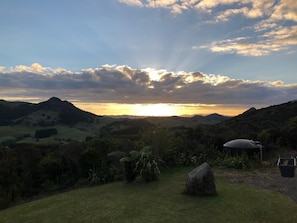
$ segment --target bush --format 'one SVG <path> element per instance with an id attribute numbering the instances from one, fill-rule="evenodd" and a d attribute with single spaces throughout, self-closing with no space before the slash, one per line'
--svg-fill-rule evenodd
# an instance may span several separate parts
<path id="1" fill-rule="evenodd" d="M 140 155 L 136 164 L 136 172 L 140 174 L 145 181 L 146 182 L 154 181 L 159 179 L 160 172 L 157 161 L 154 159 L 151 148 L 148 146 L 146 146 L 140 151 Z"/>
<path id="2" fill-rule="evenodd" d="M 135 150 L 130 151 L 127 155 L 121 158 L 120 161 L 124 164 L 125 170 L 125 175 L 127 182 L 131 182 L 135 180 L 138 175 L 142 176 L 143 180 L 147 182 L 153 181 L 158 179 L 160 172 L 158 163 L 165 163 L 159 158 L 155 159 L 153 155 L 152 150 L 150 146 L 145 146 L 144 148 L 139 151 Z"/>
<path id="3" fill-rule="evenodd" d="M 218 159 L 214 161 L 214 165 L 216 165 L 227 168 L 231 168 L 245 170 L 249 168 L 250 168 L 249 159 L 248 161 L 248 156 L 245 154 L 244 154 L 240 156 L 226 156 L 223 158 L 218 158 Z"/>

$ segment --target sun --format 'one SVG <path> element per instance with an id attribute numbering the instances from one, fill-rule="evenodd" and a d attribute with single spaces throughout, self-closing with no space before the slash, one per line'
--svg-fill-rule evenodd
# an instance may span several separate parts
<path id="1" fill-rule="evenodd" d="M 174 106 L 169 104 L 157 103 L 159 104 L 136 104 L 135 107 L 135 115 L 140 116 L 173 116 L 178 115 L 178 112 L 176 111 Z"/>

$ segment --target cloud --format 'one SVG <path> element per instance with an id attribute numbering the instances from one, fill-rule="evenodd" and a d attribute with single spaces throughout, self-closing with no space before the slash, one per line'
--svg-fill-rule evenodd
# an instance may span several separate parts
<path id="1" fill-rule="evenodd" d="M 280 0 L 279 3 L 274 6 L 274 9 L 272 14 L 271 15 L 271 19 L 274 20 L 289 20 L 297 22 L 297 5 L 295 0 Z"/>
<path id="2" fill-rule="evenodd" d="M 270 17 L 274 20 L 286 20 L 297 21 L 297 5 L 295 0 L 230 0 L 117 0 L 121 3 L 126 4 L 132 6 L 140 7 L 159 8 L 164 8 L 174 13 L 181 14 L 183 11 L 195 9 L 203 12 L 210 13 L 214 13 L 215 10 L 218 11 L 217 19 L 221 18 L 221 21 L 226 21 L 231 16 L 235 14 L 241 14 L 248 18 L 258 18 L 266 16 Z"/>
<path id="3" fill-rule="evenodd" d="M 242 5 L 249 6 L 244 8 L 249 10 L 240 12 L 248 17 L 252 18 L 261 17 L 266 14 L 270 14 L 271 8 L 275 3 L 275 0 L 264 0 L 260 1 L 256 0 L 117 0 L 120 2 L 132 6 L 142 7 L 157 8 L 163 8 L 167 9 L 172 12 L 178 14 L 182 13 L 183 11 L 195 9 L 204 12 L 210 13 L 216 8 L 220 6 L 224 6 L 233 7 L 231 10 L 239 10 L 234 8 Z M 285 11 L 287 8 L 287 4 L 280 4 L 281 8 L 280 11 Z"/>
<path id="4" fill-rule="evenodd" d="M 196 3 L 195 8 L 200 10 L 205 11 L 210 13 L 214 7 L 215 8 L 218 7 L 220 5 L 232 5 L 232 4 L 240 2 L 240 0 L 201 0 L 197 5 Z"/>
<path id="5" fill-rule="evenodd" d="M 194 47 L 193 49 L 206 48 L 213 52 L 233 53 L 245 56 L 262 56 L 267 55 L 273 52 L 286 51 L 291 52 L 295 52 L 290 49 L 291 46 L 297 46 L 297 26 L 288 26 L 284 27 L 267 21 L 257 23 L 254 27 L 255 33 L 260 32 L 256 35 L 251 35 L 248 37 L 240 37 L 212 42 L 211 44 L 198 47 Z"/>
<path id="6" fill-rule="evenodd" d="M 135 69 L 128 66 L 108 66 L 84 69 L 78 72 L 74 72 L 63 69 L 49 68 L 36 64 L 29 67 L 23 66 L 18 66 L 14 68 L 5 68 L 0 71 L 0 93 L 3 99 L 8 98 L 39 98 L 43 100 L 53 96 L 64 98 L 71 101 L 100 103 L 165 103 L 188 104 L 214 104 L 253 105 L 267 105 L 280 103 L 296 99 L 297 91 L 297 84 L 293 84 L 289 85 L 277 80 L 271 82 L 234 79 L 222 75 L 208 74 L 200 72 L 187 72 L 177 73 L 164 70 L 142 69 Z"/>
<path id="7" fill-rule="evenodd" d="M 208 48 L 211 52 L 230 53 L 246 56 L 262 56 L 267 55 L 273 52 L 277 52 L 287 50 L 291 53 L 290 47 L 297 44 L 296 26 L 292 25 L 283 26 L 284 21 L 297 21 L 297 5 L 295 0 L 282 0 L 278 1 L 272 0 L 265 0 L 261 1 L 253 0 L 245 0 L 241 1 L 237 0 L 225 0 L 221 1 L 211 0 L 201 0 L 196 6 L 199 10 L 210 12 L 222 5 L 228 6 L 226 9 L 220 10 L 212 21 L 208 21 L 208 23 L 228 22 L 230 18 L 236 15 L 241 15 L 249 19 L 262 19 L 257 21 L 255 24 L 248 28 L 252 30 L 246 34 L 245 32 L 245 40 L 235 37 L 230 42 L 230 39 L 215 41 L 207 45 L 201 46 L 200 48 Z M 197 46 L 193 48 L 199 48 Z"/>
<path id="8" fill-rule="evenodd" d="M 119 0 L 120 3 L 124 3 L 128 5 L 135 6 L 137 6 L 142 7 L 143 5 L 141 0 Z"/>
<path id="9" fill-rule="evenodd" d="M 184 11 L 193 8 L 193 6 L 199 2 L 199 0 L 117 0 L 121 3 L 128 4 L 126 5 L 134 6 L 150 8 L 162 8 L 166 9 L 175 14 L 180 14 Z"/>
<path id="10" fill-rule="evenodd" d="M 238 31 L 244 33 L 239 37 L 245 37 L 245 40 L 234 37 L 231 42 L 230 39 L 213 41 L 207 45 L 201 46 L 193 46 L 194 49 L 207 48 L 212 52 L 221 53 L 232 53 L 245 56 L 264 56 L 273 52 L 286 51 L 293 52 L 289 48 L 297 45 L 296 41 L 297 37 L 295 32 L 297 27 L 293 25 L 287 25 L 283 28 L 285 21 L 296 22 L 297 20 L 297 7 L 296 0 L 210 0 L 139 0 L 120 0 L 120 2 L 133 6 L 156 8 L 164 8 L 175 14 L 180 14 L 188 10 L 196 10 L 200 13 L 210 14 L 213 19 L 205 21 L 203 23 L 212 24 L 228 22 L 236 16 L 241 16 L 254 24 L 249 27 L 243 27 L 243 29 Z M 279 33 L 283 30 L 288 32 L 288 36 L 282 39 Z M 247 28 L 250 32 L 244 32 Z"/>
<path id="11" fill-rule="evenodd" d="M 242 7 L 244 8 L 236 9 L 228 9 L 220 13 L 215 18 L 214 22 L 216 23 L 220 22 L 224 22 L 228 21 L 230 17 L 238 14 L 247 14 L 249 10 L 248 9 L 247 7 Z"/>
<path id="12" fill-rule="evenodd" d="M 239 38 L 230 39 L 219 41 L 214 42 L 207 46 L 202 46 L 199 48 L 207 48 L 211 50 L 213 52 L 234 53 L 245 56 L 262 56 L 267 55 L 274 51 L 280 51 L 286 49 L 286 45 L 291 45 L 287 42 L 288 43 L 282 43 L 278 41 L 277 41 L 276 37 L 271 38 L 267 38 L 263 40 L 254 42 L 252 41 L 248 38 L 242 37 L 237 37 Z"/>

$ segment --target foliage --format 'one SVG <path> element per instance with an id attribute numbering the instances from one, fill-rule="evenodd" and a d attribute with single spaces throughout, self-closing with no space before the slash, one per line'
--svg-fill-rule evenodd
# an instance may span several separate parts
<path id="1" fill-rule="evenodd" d="M 248 168 L 248 160 L 247 156 L 226 156 L 222 161 L 222 166 L 229 168 L 240 169 L 244 170 Z"/>
<path id="2" fill-rule="evenodd" d="M 93 168 L 91 169 L 89 169 L 89 173 L 88 173 L 89 175 L 87 179 L 90 184 L 92 185 L 103 184 L 107 182 L 107 178 L 104 173 L 106 173 L 102 170 L 104 169 L 103 167 L 99 168 L 98 166 L 93 165 Z"/>
<path id="3" fill-rule="evenodd" d="M 140 154 L 138 160 L 136 164 L 136 172 L 140 174 L 145 181 L 145 182 L 149 182 L 154 181 L 159 179 L 160 172 L 157 161 L 154 159 L 151 148 L 149 146 L 145 146 L 140 152 Z"/>
<path id="4" fill-rule="evenodd" d="M 124 164 L 125 170 L 125 175 L 127 182 L 131 182 L 135 180 L 136 176 L 140 175 L 146 183 L 147 182 L 158 180 L 158 179 L 160 172 L 158 163 L 165 163 L 158 157 L 156 160 L 153 154 L 152 150 L 150 146 L 144 146 L 140 151 L 134 150 L 131 151 L 121 158 L 120 161 Z"/>
<path id="5" fill-rule="evenodd" d="M 82 160 L 83 172 L 88 175 L 88 180 L 90 184 L 100 184 L 109 182 L 114 180 L 114 175 L 113 173 L 115 168 L 112 164 L 108 159 L 108 156 L 110 151 L 113 147 L 114 146 L 113 142 L 108 139 L 98 139 L 94 140 L 91 140 L 93 141 L 87 143 L 89 147 L 83 152 L 82 156 Z"/>
<path id="6" fill-rule="evenodd" d="M 270 135 L 268 130 L 267 129 L 263 129 L 262 131 L 258 133 L 258 138 L 260 142 L 261 140 L 262 144 L 267 145 L 269 143 L 270 139 Z"/>
<path id="7" fill-rule="evenodd" d="M 12 200 L 13 201 L 16 197 L 18 192 L 17 183 L 18 185 L 17 165 L 17 161 L 15 157 L 15 153 L 16 152 L 11 149 L 7 148 L 0 148 L 0 193 L 1 197 L 0 202 L 0 209 L 2 208 L 6 208 Z"/>
<path id="8" fill-rule="evenodd" d="M 57 183 L 59 177 L 60 177 L 62 173 L 61 164 L 61 159 L 57 157 L 56 158 L 53 154 L 49 154 L 41 159 L 40 162 L 39 167 L 40 171 L 42 174 L 42 178 L 46 180 L 52 181 L 53 183 Z"/>
<path id="9" fill-rule="evenodd" d="M 257 155 L 251 156 L 245 153 L 243 153 L 243 154 L 235 156 L 231 156 L 226 154 L 223 154 L 215 160 L 213 161 L 212 165 L 228 168 L 245 170 L 253 168 L 258 168 L 262 166 L 261 160 L 260 159 Z"/>
<path id="10" fill-rule="evenodd" d="M 137 174 L 135 170 L 137 160 L 140 155 L 139 151 L 135 150 L 133 150 L 129 152 L 124 156 L 120 159 L 120 162 L 124 164 L 125 172 L 125 177 L 127 182 L 133 182 L 136 178 Z"/>

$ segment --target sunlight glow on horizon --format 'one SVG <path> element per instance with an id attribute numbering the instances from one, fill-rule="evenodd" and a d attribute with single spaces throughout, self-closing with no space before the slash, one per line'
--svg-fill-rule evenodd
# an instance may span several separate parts
<path id="1" fill-rule="evenodd" d="M 84 102 L 76 100 L 61 99 L 67 101 L 71 103 L 78 108 L 84 111 L 90 112 L 97 115 L 106 116 L 141 116 L 139 117 L 148 116 L 157 116 L 161 117 L 178 116 L 182 116 L 187 117 L 197 115 L 207 115 L 215 113 L 226 116 L 235 116 L 240 114 L 249 109 L 251 107 L 245 107 L 238 105 L 229 105 L 207 104 L 190 104 L 168 103 L 137 103 L 133 104 L 123 103 Z M 39 103 L 45 101 L 47 101 L 37 97 L 28 98 L 12 97 L 4 97 L 3 100 L 12 101 L 21 101 L 33 103 Z"/>
<path id="2" fill-rule="evenodd" d="M 203 115 L 207 115 L 217 113 L 221 115 L 230 116 L 235 116 L 242 113 L 249 108 L 238 107 L 234 106 L 228 107 L 221 105 L 214 105 L 192 104 L 168 104 L 164 103 L 148 104 L 133 104 L 111 103 L 96 103 L 74 102 L 75 106 L 85 111 L 93 113 L 97 115 L 116 116 L 124 115 L 137 116 L 157 116 L 161 117 L 176 116 L 184 116 Z"/>

